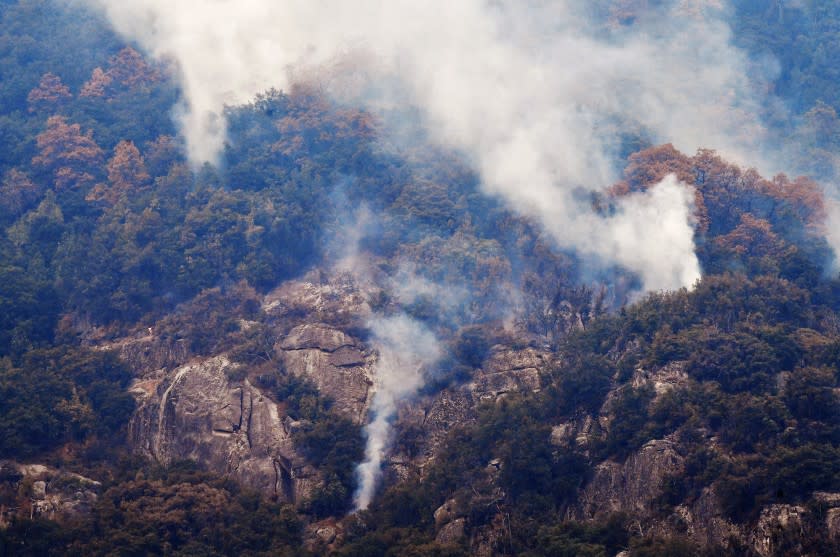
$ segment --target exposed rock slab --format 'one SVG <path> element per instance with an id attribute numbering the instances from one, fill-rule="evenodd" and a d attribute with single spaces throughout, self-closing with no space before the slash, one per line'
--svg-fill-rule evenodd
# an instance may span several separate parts
<path id="1" fill-rule="evenodd" d="M 318 474 L 295 452 L 290 433 L 283 421 L 277 404 L 247 381 L 232 382 L 227 375 L 237 367 L 222 355 L 217 357 L 193 361 L 176 369 L 160 382 L 154 394 L 142 404 L 130 423 L 130 437 L 135 447 L 165 464 L 182 459 L 192 459 L 221 474 L 231 474 L 249 485 L 266 493 L 273 493 L 287 501 L 294 501 L 309 494 L 319 480 Z"/>
<path id="2" fill-rule="evenodd" d="M 628 457 L 623 464 L 612 461 L 606 461 L 596 466 L 593 478 L 581 493 L 580 500 L 583 512 L 586 517 L 591 517 L 612 512 L 625 512 L 643 514 L 650 510 L 651 504 L 660 494 L 666 477 L 681 472 L 683 459 L 676 451 L 673 442 L 666 440 L 653 440 L 644 445 L 640 450 Z"/>
<path id="3" fill-rule="evenodd" d="M 142 336 L 126 338 L 109 344 L 100 345 L 100 348 L 117 350 L 120 357 L 138 377 L 144 377 L 158 370 L 175 368 L 187 362 L 191 356 L 186 339 L 177 339 L 149 334 Z"/>
<path id="4" fill-rule="evenodd" d="M 494 398 L 505 393 L 515 391 L 537 391 L 540 387 L 540 376 L 548 362 L 548 355 L 534 348 L 529 348 L 518 350 L 495 345 L 481 370 L 476 373 L 472 383 L 472 387 L 480 399 Z"/>
<path id="5" fill-rule="evenodd" d="M 757 524 L 750 536 L 750 545 L 754 552 L 762 557 L 771 557 L 774 553 L 776 542 L 780 534 L 785 530 L 792 529 L 796 532 L 799 539 L 803 538 L 802 523 L 802 518 L 806 511 L 804 507 L 789 505 L 770 505 L 763 508 Z"/>
<path id="6" fill-rule="evenodd" d="M 277 355 L 288 373 L 311 380 L 321 393 L 334 400 L 334 408 L 350 419 L 361 424 L 365 418 L 372 381 L 372 367 L 373 357 L 367 354 L 361 344 L 342 331 L 324 323 L 306 323 L 293 328 L 286 337 L 280 340 L 275 348 Z"/>

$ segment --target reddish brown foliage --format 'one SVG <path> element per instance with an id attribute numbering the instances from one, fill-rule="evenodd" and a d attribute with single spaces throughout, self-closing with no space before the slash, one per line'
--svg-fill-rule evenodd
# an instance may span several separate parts
<path id="1" fill-rule="evenodd" d="M 625 179 L 631 190 L 643 190 L 659 182 L 669 174 L 673 174 L 684 183 L 693 184 L 695 176 L 691 159 L 674 148 L 672 144 L 667 144 L 659 146 L 652 147 L 629 156 L 629 163 L 625 171 Z"/>
<path id="2" fill-rule="evenodd" d="M 724 250 L 740 256 L 747 255 L 758 257 L 770 256 L 776 258 L 780 257 L 789 247 L 772 229 L 772 225 L 767 220 L 755 218 L 750 213 L 743 213 L 741 217 L 741 223 L 732 231 L 726 235 L 715 238 L 715 243 Z"/>
<path id="3" fill-rule="evenodd" d="M 714 150 L 700 149 L 694 157 L 689 157 L 677 151 L 670 143 L 641 151 L 630 156 L 624 180 L 614 185 L 607 193 L 612 197 L 620 197 L 635 191 L 642 191 L 657 183 L 669 174 L 674 174 L 679 180 L 695 187 L 695 216 L 697 220 L 697 230 L 701 233 L 708 232 L 710 221 L 709 210 L 716 208 L 719 213 L 723 208 L 730 213 L 731 226 L 736 226 L 742 213 L 752 212 L 752 203 L 789 207 L 800 221 L 812 228 L 817 227 L 825 220 L 826 212 L 823 196 L 819 186 L 813 181 L 805 177 L 799 177 L 792 181 L 782 174 L 771 180 L 764 179 L 755 169 L 744 169 L 724 161 Z"/>
<path id="4" fill-rule="evenodd" d="M 774 197 L 787 201 L 802 221 L 807 223 L 811 226 L 818 226 L 825 221 L 827 215 L 824 197 L 819 185 L 808 177 L 799 176 L 792 183 L 783 173 L 774 177 L 768 188 Z"/>
<path id="5" fill-rule="evenodd" d="M 173 136 L 163 135 L 150 142 L 146 143 L 144 148 L 146 165 L 149 171 L 152 176 L 160 176 L 166 174 L 171 166 L 180 160 L 181 156 L 182 150 Z"/>
<path id="6" fill-rule="evenodd" d="M 147 86 L 161 80 L 157 71 L 149 65 L 139 53 L 130 47 L 126 47 L 109 60 L 108 76 L 115 82 L 129 89 Z"/>
<path id="7" fill-rule="evenodd" d="M 152 85 L 160 80 L 159 72 L 149 65 L 139 53 L 130 47 L 126 47 L 110 59 L 107 70 L 98 67 L 93 70 L 91 77 L 83 86 L 80 96 L 85 97 L 108 97 L 120 90 L 132 90 Z"/>
<path id="8" fill-rule="evenodd" d="M 27 97 L 30 112 L 53 110 L 59 105 L 68 99 L 72 97 L 69 88 L 63 83 L 59 77 L 51 73 L 47 73 L 42 76 L 38 86 L 30 91 Z"/>
<path id="9" fill-rule="evenodd" d="M 90 80 L 84 84 L 80 94 L 81 97 L 104 97 L 108 88 L 111 84 L 113 80 L 103 69 L 98 67 L 93 70 Z"/>
<path id="10" fill-rule="evenodd" d="M 284 137 L 272 146 L 273 150 L 288 156 L 295 157 L 306 152 L 318 151 L 325 147 L 328 143 L 348 139 L 355 141 L 374 138 L 376 131 L 375 121 L 369 113 L 356 109 L 337 109 L 329 104 L 325 98 L 314 89 L 302 87 L 294 87 L 289 98 L 290 102 L 288 114 L 277 122 L 276 126 Z"/>
<path id="11" fill-rule="evenodd" d="M 109 204 L 114 204 L 122 197 L 148 184 L 150 177 L 146 169 L 143 158 L 133 142 L 127 141 L 122 141 L 115 147 L 114 156 L 107 162 L 107 168 L 109 185 L 99 184 L 88 194 L 87 199 L 91 201 L 104 201 Z"/>
<path id="12" fill-rule="evenodd" d="M 93 139 L 91 130 L 83 135 L 79 124 L 68 124 L 63 116 L 53 116 L 48 119 L 46 130 L 37 136 L 36 141 L 39 153 L 32 159 L 32 163 L 54 173 L 56 189 L 79 186 L 89 184 L 92 179 L 91 173 L 102 163 L 103 155 L 102 151 Z"/>

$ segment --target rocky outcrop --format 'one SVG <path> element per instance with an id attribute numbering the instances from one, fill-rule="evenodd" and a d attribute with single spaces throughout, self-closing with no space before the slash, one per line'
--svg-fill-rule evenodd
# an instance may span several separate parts
<path id="1" fill-rule="evenodd" d="M 296 322 L 306 321 L 312 323 L 319 322 L 346 329 L 363 324 L 371 316 L 371 309 L 368 301 L 374 293 L 375 288 L 361 284 L 349 275 L 339 275 L 335 277 L 327 278 L 324 273 L 316 270 L 301 279 L 286 282 L 266 296 L 263 303 L 263 310 L 274 319 Z"/>
<path id="2" fill-rule="evenodd" d="M 654 389 L 656 395 L 662 395 L 677 387 L 685 385 L 689 379 L 688 375 L 685 371 L 685 362 L 679 361 L 670 362 L 662 367 L 651 370 L 646 370 L 642 368 L 637 368 L 631 381 L 631 385 L 636 389 L 645 385 L 651 385 Z"/>
<path id="3" fill-rule="evenodd" d="M 713 485 L 703 489 L 699 497 L 690 506 L 680 505 L 675 508 L 672 522 L 678 522 L 688 536 L 704 547 L 713 547 L 718 546 L 727 548 L 730 540 L 743 539 L 743 527 L 735 524 L 724 515 L 717 487 Z"/>
<path id="4" fill-rule="evenodd" d="M 784 531 L 793 531 L 794 537 L 798 539 L 802 538 L 804 534 L 803 527 L 803 516 L 807 510 L 803 507 L 788 505 L 769 505 L 763 509 L 757 523 L 750 536 L 749 545 L 758 556 L 765 557 L 771 557 L 775 552 L 775 547 Z"/>
<path id="5" fill-rule="evenodd" d="M 275 350 L 287 373 L 306 378 L 314 383 L 321 393 L 333 400 L 334 408 L 357 423 L 362 423 L 365 418 L 372 381 L 373 356 L 366 352 L 361 344 L 342 331 L 324 323 L 307 323 L 293 328 L 288 335 L 277 343 Z"/>
<path id="6" fill-rule="evenodd" d="M 623 464 L 612 461 L 606 461 L 596 466 L 593 478 L 580 495 L 580 504 L 583 515 L 588 517 L 615 512 L 626 512 L 643 516 L 651 510 L 651 505 L 660 494 L 667 477 L 678 473 L 682 470 L 683 458 L 677 453 L 674 443 L 667 439 L 649 441 L 637 452 L 629 456 Z"/>
<path id="7" fill-rule="evenodd" d="M 392 478 L 397 480 L 405 478 L 418 471 L 422 474 L 425 465 L 432 460 L 444 443 L 451 429 L 457 426 L 468 424 L 477 418 L 477 406 L 483 402 L 496 400 L 512 392 L 534 392 L 540 390 L 541 376 L 549 362 L 549 354 L 533 348 L 517 349 L 495 345 L 481 370 L 476 370 L 472 380 L 464 384 L 440 390 L 436 394 L 402 402 L 395 426 L 400 435 L 388 462 Z"/>
<path id="8" fill-rule="evenodd" d="M 586 452 L 588 447 L 594 438 L 600 435 L 601 431 L 599 422 L 590 415 L 586 414 L 575 417 L 566 422 L 553 426 L 549 441 L 553 446 L 567 448 L 576 446 Z"/>
<path id="9" fill-rule="evenodd" d="M 149 329 L 148 333 L 100 345 L 99 348 L 107 350 L 116 350 L 121 358 L 138 377 L 145 377 L 157 371 L 177 367 L 187 362 L 191 356 L 187 340 L 155 335 L 153 329 Z"/>
<path id="10" fill-rule="evenodd" d="M 816 503 L 825 508 L 825 525 L 830 538 L 836 541 L 840 541 L 840 493 L 820 492 L 816 492 L 813 497 Z"/>
<path id="11" fill-rule="evenodd" d="M 291 435 L 294 423 L 282 414 L 278 405 L 247 380 L 235 381 L 230 379 L 238 367 L 223 356 L 193 361 L 175 369 L 159 382 L 153 394 L 144 400 L 130 423 L 130 437 L 134 446 L 164 464 L 183 459 L 192 459 L 219 473 L 233 475 L 252 487 L 292 502 L 309 495 L 320 480 L 318 473 L 301 458 L 295 450 Z"/>
<path id="12" fill-rule="evenodd" d="M 452 545 L 460 543 L 466 538 L 465 534 L 466 518 L 459 518 L 448 523 L 437 532 L 435 540 L 437 543 L 445 545 Z"/>
<path id="13" fill-rule="evenodd" d="M 527 348 L 518 350 L 502 346 L 494 346 L 481 370 L 477 371 L 470 386 L 478 400 L 491 400 L 508 392 L 517 391 L 537 391 L 540 387 L 540 375 L 547 365 L 549 357 L 547 353 L 541 352 L 534 348 Z"/>
<path id="14" fill-rule="evenodd" d="M 39 517 L 60 522 L 90 512 L 97 500 L 101 487 L 101 483 L 86 477 L 40 464 L 22 464 L 10 461 L 0 461 L 0 484 L 5 484 L 16 492 L 19 500 L 13 505 L 0 505 L 0 528 L 7 526 L 10 520 L 16 517 L 33 518 Z"/>

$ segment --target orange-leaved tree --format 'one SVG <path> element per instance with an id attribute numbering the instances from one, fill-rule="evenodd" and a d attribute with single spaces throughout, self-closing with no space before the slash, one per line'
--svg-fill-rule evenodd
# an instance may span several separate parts
<path id="1" fill-rule="evenodd" d="M 82 134 L 80 124 L 68 124 L 64 116 L 53 116 L 48 119 L 46 129 L 36 137 L 38 153 L 32 160 L 33 165 L 41 168 L 52 175 L 53 183 L 56 190 L 87 186 L 93 183 L 94 177 L 103 161 L 103 152 L 93 139 L 92 130 Z"/>
<path id="2" fill-rule="evenodd" d="M 30 91 L 27 97 L 29 112 L 54 111 L 66 101 L 72 97 L 70 90 L 61 80 L 57 75 L 50 73 L 45 73 L 41 78 L 38 86 Z"/>
<path id="3" fill-rule="evenodd" d="M 112 205 L 124 196 L 147 185 L 151 181 L 142 156 L 132 141 L 123 140 L 115 147 L 113 157 L 107 162 L 108 184 L 97 184 L 88 194 L 87 199 L 91 201 L 103 201 Z"/>

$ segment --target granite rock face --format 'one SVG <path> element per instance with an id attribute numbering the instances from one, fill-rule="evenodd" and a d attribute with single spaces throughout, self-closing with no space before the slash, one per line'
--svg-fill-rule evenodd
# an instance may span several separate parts
<path id="1" fill-rule="evenodd" d="M 799 539 L 803 536 L 803 516 L 807 510 L 803 507 L 799 506 L 774 504 L 764 507 L 756 525 L 749 537 L 749 545 L 756 554 L 762 557 L 770 557 L 775 554 L 776 544 L 779 534 L 786 530 L 792 530 Z"/>
<path id="2" fill-rule="evenodd" d="M 138 408 L 130 423 L 130 441 L 135 449 L 164 464 L 183 459 L 195 460 L 216 473 L 232 475 L 251 487 L 289 502 L 298 502 L 309 497 L 322 481 L 319 471 L 309 464 L 294 445 L 293 434 L 299 424 L 285 414 L 283 402 L 249 380 L 248 368 L 233 362 L 226 353 L 206 357 L 190 356 L 182 340 L 171 342 L 155 337 L 151 328 L 148 334 L 115 342 L 103 347 L 117 350 L 137 375 L 130 389 L 138 403 Z M 360 342 L 336 325 L 365 314 L 365 299 L 351 284 L 290 281 L 267 296 L 263 302 L 268 327 L 276 339 L 273 349 L 274 372 L 309 379 L 321 393 L 333 401 L 333 408 L 358 424 L 365 422 L 372 382 L 371 371 L 375 356 Z"/>
<path id="3" fill-rule="evenodd" d="M 259 386 L 266 384 L 226 353 L 205 357 L 190 356 L 184 344 L 156 338 L 151 334 L 112 343 L 138 376 L 131 388 L 139 406 L 129 426 L 132 446 L 162 463 L 192 458 L 214 472 L 233 476 L 251 487 L 289 502 L 303 502 L 322 484 L 323 478 L 294 444 L 294 431 L 303 424 L 286 415 L 284 402 Z M 622 461 L 594 461 L 594 472 L 567 513 L 568 518 L 593 521 L 621 511 L 633 517 L 634 527 L 648 535 L 685 535 L 703 547 L 731 549 L 731 542 L 761 556 L 773 556 L 779 536 L 807 535 L 807 525 L 813 522 L 806 507 L 768 504 L 750 524 L 735 524 L 723 511 L 721 487 L 713 482 L 663 516 L 660 498 L 669 481 L 683 472 L 686 450 L 675 435 L 648 441 Z M 373 393 L 376 350 L 363 342 L 372 294 L 351 282 L 314 276 L 286 283 L 263 299 L 264 323 L 272 335 L 265 348 L 275 372 L 306 379 L 334 403 L 332 407 L 356 424 L 365 425 Z M 393 444 L 385 460 L 385 482 L 397 482 L 410 478 L 422 478 L 453 429 L 477 420 L 479 406 L 500 401 L 516 392 L 539 392 L 547 372 L 557 368 L 555 352 L 532 345 L 524 347 L 493 345 L 482 364 L 463 382 L 398 402 Z M 466 544 L 474 555 L 493 555 L 510 527 L 501 511 L 482 524 L 471 524 L 469 508 L 493 509 L 505 499 L 498 482 L 501 460 L 491 460 L 471 501 L 448 500 L 435 514 L 436 541 L 441 544 Z M 614 385 L 599 413 L 579 413 L 556 425 L 542 442 L 558 451 L 574 449 L 595 460 L 598 445 L 621 418 L 613 409 L 623 387 Z M 652 387 L 655 400 L 690 381 L 681 361 L 657 368 L 635 368 L 629 387 Z M 343 533 L 339 523 L 323 522 L 307 528 L 306 544 L 322 549 L 340 545 Z M 819 518 L 823 529 L 834 539 L 840 538 L 840 495 L 828 493 L 813 496 L 826 510 Z M 49 481 L 37 478 L 31 489 L 33 501 L 47 501 L 52 493 Z M 37 503 L 36 508 L 51 509 L 46 503 Z"/>
<path id="4" fill-rule="evenodd" d="M 146 376 L 165 369 L 172 369 L 187 362 L 191 357 L 187 339 L 179 339 L 157 336 L 152 328 L 143 334 L 100 345 L 99 348 L 104 349 L 116 350 L 122 360 L 139 376 Z"/>
<path id="5" fill-rule="evenodd" d="M 540 389 L 541 377 L 550 361 L 549 353 L 532 348 L 518 349 L 495 345 L 480 369 L 475 370 L 471 380 L 463 384 L 443 389 L 433 395 L 423 396 L 404 402 L 400 405 L 395 427 L 403 436 L 397 439 L 393 452 L 388 458 L 389 469 L 392 478 L 403 479 L 417 473 L 421 474 L 426 464 L 432 461 L 445 441 L 451 429 L 460 425 L 468 424 L 476 419 L 478 406 L 482 403 L 498 400 L 513 392 L 535 392 Z"/>
<path id="6" fill-rule="evenodd" d="M 334 401 L 334 407 L 341 413 L 356 423 L 364 423 L 372 384 L 372 365 L 375 357 L 366 352 L 362 345 L 340 330 L 323 323 L 307 323 L 293 328 L 287 336 L 278 342 L 275 348 L 278 358 L 288 373 L 311 380 L 322 393 Z"/>
<path id="7" fill-rule="evenodd" d="M 175 369 L 158 384 L 153 395 L 143 402 L 130 423 L 130 438 L 135 447 L 164 464 L 183 459 L 192 459 L 219 473 L 233 475 L 252 487 L 292 502 L 308 495 L 319 480 L 318 473 L 296 452 L 291 436 L 292 421 L 281 413 L 279 405 L 246 380 L 232 380 L 238 367 L 224 356 L 192 361 Z"/>
<path id="8" fill-rule="evenodd" d="M 514 391 L 537 391 L 540 387 L 540 374 L 548 362 L 550 356 L 533 348 L 518 350 L 502 346 L 495 346 L 481 369 L 476 372 L 471 385 L 472 389 L 479 399 L 494 399 L 500 395 Z"/>
<path id="9" fill-rule="evenodd" d="M 606 461 L 596 466 L 593 478 L 580 495 L 581 508 L 584 516 L 589 517 L 616 512 L 627 512 L 637 514 L 648 512 L 654 500 L 660 495 L 667 476 L 677 474 L 682 470 L 683 459 L 675 449 L 674 442 L 663 440 L 651 440 L 631 456 L 622 464 L 612 461 Z"/>

